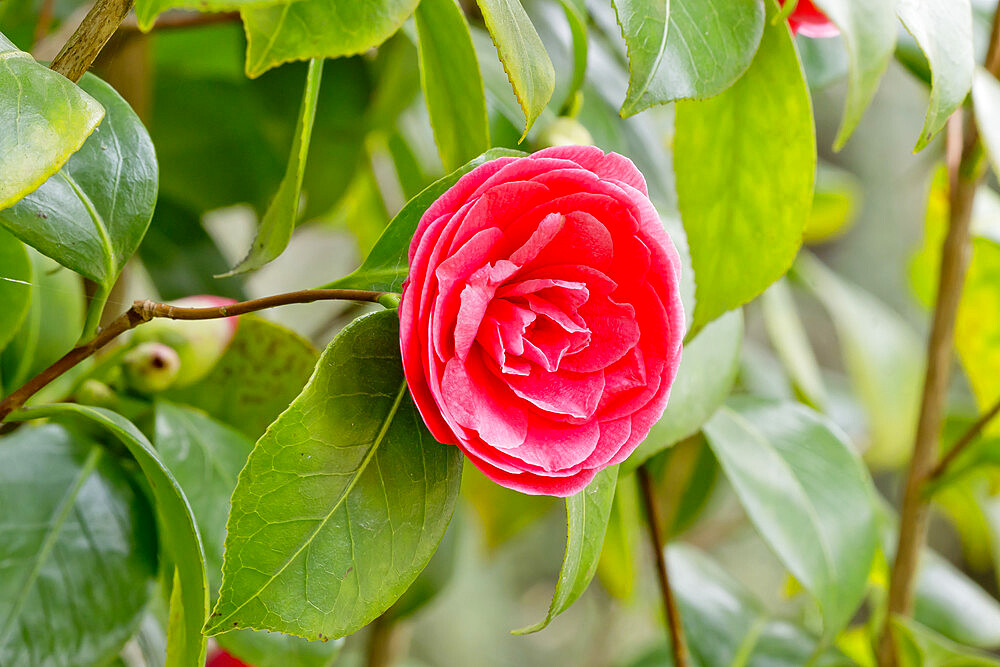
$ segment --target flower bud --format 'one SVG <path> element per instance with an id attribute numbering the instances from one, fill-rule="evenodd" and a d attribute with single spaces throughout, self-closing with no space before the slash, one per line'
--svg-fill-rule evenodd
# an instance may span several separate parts
<path id="1" fill-rule="evenodd" d="M 74 397 L 75 401 L 80 404 L 113 409 L 117 407 L 118 401 L 118 397 L 114 391 L 106 384 L 100 381 L 93 379 L 86 379 L 76 391 Z"/>
<path id="2" fill-rule="evenodd" d="M 159 317 L 135 330 L 135 339 L 143 342 L 154 341 L 170 346 L 179 355 L 180 369 L 173 386 L 181 387 L 191 385 L 206 376 L 220 359 L 235 334 L 238 320 L 235 316 L 208 320 L 173 320 Z M 169 303 L 175 306 L 189 308 L 218 307 L 235 303 L 232 299 L 208 295 L 185 297 Z"/>
<path id="3" fill-rule="evenodd" d="M 126 354 L 123 360 L 123 369 L 127 383 L 133 389 L 142 393 L 154 393 L 162 391 L 173 385 L 178 377 L 181 366 L 181 360 L 176 351 L 168 345 L 156 342 L 145 342 L 138 345 Z"/>
<path id="4" fill-rule="evenodd" d="M 539 148 L 576 145 L 593 145 L 593 140 L 588 130 L 576 119 L 568 117 L 559 117 L 545 128 L 540 135 L 538 140 Z"/>

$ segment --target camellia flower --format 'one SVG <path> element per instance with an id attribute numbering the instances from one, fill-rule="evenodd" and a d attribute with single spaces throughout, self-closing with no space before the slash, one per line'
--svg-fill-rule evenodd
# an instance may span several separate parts
<path id="1" fill-rule="evenodd" d="M 825 14 L 815 7 L 811 0 L 799 0 L 796 6 L 788 19 L 792 31 L 807 37 L 816 38 L 834 37 L 839 34 L 838 28 L 828 20 Z M 783 6 L 787 0 L 781 0 Z"/>
<path id="2" fill-rule="evenodd" d="M 582 490 L 601 469 L 625 460 L 663 413 L 680 359 L 684 319 L 679 293 L 679 258 L 648 196 L 644 179 L 629 159 L 591 146 L 559 146 L 523 158 L 504 157 L 483 164 L 461 178 L 424 213 L 409 249 L 409 273 L 399 308 L 403 365 L 411 394 L 430 431 L 440 442 L 456 444 L 480 470 L 499 484 L 525 493 L 567 496 Z"/>

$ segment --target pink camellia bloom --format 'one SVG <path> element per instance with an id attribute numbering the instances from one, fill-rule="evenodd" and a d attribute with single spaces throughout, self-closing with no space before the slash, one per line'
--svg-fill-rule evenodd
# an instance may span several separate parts
<path id="1" fill-rule="evenodd" d="M 825 14 L 815 7 L 811 0 L 798 0 L 797 5 L 789 17 L 788 21 L 793 33 L 797 33 L 810 38 L 818 38 L 833 37 L 839 35 L 839 29 L 829 21 Z M 787 0 L 781 0 L 783 6 Z"/>
<path id="2" fill-rule="evenodd" d="M 679 263 L 677 252 L 649 199 L 644 178 L 627 158 L 589 146 L 558 146 L 522 158 L 502 157 L 475 168 L 446 192 L 423 214 L 409 249 L 409 272 L 399 309 L 403 364 L 410 392 L 428 428 L 439 442 L 457 444 L 473 463 L 496 483 L 525 493 L 567 496 L 582 490 L 601 469 L 625 460 L 663 413 L 680 359 L 684 320 L 678 289 Z"/>

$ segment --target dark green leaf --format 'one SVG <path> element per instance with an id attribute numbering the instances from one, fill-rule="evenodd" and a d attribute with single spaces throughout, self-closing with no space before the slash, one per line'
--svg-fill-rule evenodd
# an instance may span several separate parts
<path id="1" fill-rule="evenodd" d="M 4 35 L 0 33 L 0 60 L 5 64 L 0 76 L 0 175 L 0 210 L 6 209 L 36 189 L 58 170 L 82 145 L 104 116 L 104 110 L 99 102 L 61 75 L 36 62 L 29 54 L 19 50 Z"/>
<path id="2" fill-rule="evenodd" d="M 476 0 L 519 104 L 525 117 L 524 137 L 545 108 L 555 90 L 555 71 L 543 44 L 519 0 Z"/>
<path id="3" fill-rule="evenodd" d="M 675 169 L 679 205 L 690 248 L 696 283 L 696 304 L 691 332 L 695 332 L 717 316 L 754 298 L 789 268 L 801 243 L 810 206 L 816 161 L 811 104 L 795 48 L 785 24 L 771 25 L 776 8 L 772 7 L 759 49 L 748 71 L 731 87 L 715 98 L 676 104 Z"/>
<path id="4" fill-rule="evenodd" d="M 0 228 L 0 304 L 4 304 L 0 312 L 0 351 L 6 346 L 18 331 L 28 312 L 34 291 L 33 268 L 26 248 L 19 240 Z"/>
<path id="5" fill-rule="evenodd" d="M 622 465 L 624 471 L 630 471 L 660 451 L 697 432 L 729 395 L 739 369 L 740 351 L 743 338 L 743 312 L 738 310 L 726 314 L 710 324 L 685 347 L 667 406 L 662 417 L 653 427 L 647 437 Z"/>
<path id="6" fill-rule="evenodd" d="M 296 127 L 285 173 L 274 197 L 260 222 L 256 237 L 246 258 L 223 277 L 254 271 L 278 257 L 288 245 L 298 219 L 303 179 L 310 145 L 323 71 L 323 59 L 312 59 L 309 64 Z"/>
<path id="7" fill-rule="evenodd" d="M 226 271 L 229 264 L 214 241 L 203 227 L 200 216 L 189 208 L 164 197 L 160 197 L 149 229 L 138 252 L 143 265 L 152 279 L 161 299 L 172 300 L 199 294 L 209 294 L 242 300 L 246 297 L 238 279 L 217 279 L 212 277 Z"/>
<path id="8" fill-rule="evenodd" d="M 325 285 L 330 288 L 352 288 L 396 292 L 400 291 L 408 273 L 408 248 L 420 219 L 427 209 L 462 176 L 483 163 L 501 157 L 515 157 L 524 156 L 521 152 L 495 147 L 446 176 L 436 181 L 407 203 L 390 222 L 361 266 L 349 275 Z"/>
<path id="9" fill-rule="evenodd" d="M 27 314 L 19 330 L 0 355 L 0 376 L 8 389 L 14 389 L 45 368 L 71 349 L 80 336 L 84 320 L 85 300 L 83 282 L 79 275 L 61 266 L 56 262 L 29 248 L 29 254 L 33 270 L 31 301 Z"/>
<path id="10" fill-rule="evenodd" d="M 798 404 L 768 402 L 746 398 L 720 409 L 703 430 L 722 468 L 759 533 L 794 576 L 816 600 L 824 617 L 824 636 L 830 638 L 849 621 L 864 597 L 869 571 L 877 545 L 874 490 L 866 469 L 839 429 L 814 412 Z"/>
<path id="11" fill-rule="evenodd" d="M 130 422 L 120 415 L 105 409 L 68 403 L 60 403 L 15 413 L 16 418 L 23 420 L 44 417 L 60 417 L 81 418 L 106 430 L 126 447 L 139 465 L 151 489 L 156 507 L 161 544 L 176 566 L 175 587 L 180 607 L 171 610 L 171 615 L 180 618 L 182 622 L 169 625 L 175 633 L 168 632 L 168 646 L 167 667 L 186 667 L 205 663 L 206 639 L 201 632 L 208 610 L 209 595 L 204 553 L 192 510 L 180 487 L 145 436 Z"/>
<path id="12" fill-rule="evenodd" d="M 911 33 L 929 61 L 932 75 L 931 97 L 923 128 L 914 150 L 921 151 L 944 125 L 947 119 L 964 101 L 972 86 L 975 63 L 973 46 L 972 13 L 969 0 L 955 0 L 946 5 L 934 0 L 899 0 L 897 12 L 906 29 Z"/>
<path id="13" fill-rule="evenodd" d="M 253 316 L 242 316 L 236 334 L 224 355 L 206 377 L 191 386 L 168 392 L 165 396 L 173 401 L 197 406 L 213 417 L 237 429 L 251 439 L 259 438 L 269 424 L 274 421 L 302 389 L 316 362 L 317 354 L 310 343 L 284 327 Z"/>
<path id="14" fill-rule="evenodd" d="M 93 440 L 59 426 L 52 424 L 36 427 L 25 427 L 0 441 L 0 665 L 101 665 L 117 653 L 134 631 L 149 598 L 156 569 L 155 540 L 149 506 L 131 484 L 125 472 Z"/>
<path id="15" fill-rule="evenodd" d="M 442 162 L 447 172 L 457 169 L 489 148 L 489 131 L 484 88 L 470 33 L 461 8 L 455 0 L 422 0 L 415 15 L 418 38 L 420 71 L 424 95 Z"/>
<path id="16" fill-rule="evenodd" d="M 401 366 L 396 312 L 385 311 L 360 318 L 341 332 L 328 347 L 307 387 L 258 442 L 233 494 L 227 534 L 222 590 L 206 632 L 214 635 L 237 628 L 266 629 L 322 639 L 348 635 L 383 613 L 410 585 L 433 554 L 449 522 L 459 490 L 462 459 L 459 449 L 434 443 L 407 394 Z"/>
<path id="17" fill-rule="evenodd" d="M 269 69 L 290 61 L 314 58 L 336 58 L 363 53 L 387 40 L 414 11 L 419 0 L 381 0 L 377 2 L 358 2 L 354 0 L 293 0 L 265 6 L 242 6 L 241 11 L 248 42 L 246 65 L 246 74 L 253 79 Z"/>
<path id="18" fill-rule="evenodd" d="M 1000 662 L 991 656 L 969 650 L 939 635 L 911 619 L 896 615 L 892 618 L 892 632 L 896 643 L 900 667 L 996 667 Z"/>
<path id="19" fill-rule="evenodd" d="M 827 309 L 834 324 L 854 390 L 865 409 L 868 419 L 870 443 L 864 454 L 869 464 L 879 468 L 897 467 L 908 460 L 912 445 L 923 375 L 924 347 L 918 335 L 901 317 L 871 295 L 844 281 L 808 253 L 802 253 L 794 271 Z"/>
<path id="20" fill-rule="evenodd" d="M 189 501 L 203 539 L 208 577 L 214 600 L 220 585 L 229 503 L 239 475 L 253 447 L 253 442 L 237 431 L 214 420 L 199 410 L 162 401 L 157 403 L 155 422 L 155 444 L 166 465 L 174 475 Z M 310 643 L 298 637 L 241 630 L 220 637 L 220 643 L 232 654 L 257 667 L 320 667 L 329 664 L 339 647 L 336 643 Z"/>
<path id="21" fill-rule="evenodd" d="M 612 596 L 627 602 L 632 598 L 636 580 L 636 560 L 638 544 L 641 538 L 641 520 L 636 479 L 634 475 L 620 475 L 616 485 L 614 498 L 597 570 L 597 577 Z"/>
<path id="22" fill-rule="evenodd" d="M 843 118 L 834 143 L 834 150 L 841 149 L 853 132 L 878 88 L 879 82 L 893 54 L 896 38 L 896 20 L 893 2 L 873 2 L 869 0 L 814 0 L 814 4 L 840 29 L 848 54 L 848 90 Z"/>
<path id="23" fill-rule="evenodd" d="M 618 473 L 618 465 L 603 469 L 585 489 L 567 499 L 567 541 L 565 554 L 551 605 L 545 619 L 531 626 L 516 630 L 513 634 L 527 634 L 541 631 L 558 615 L 567 609 L 584 593 L 596 572 L 612 507 Z"/>
<path id="24" fill-rule="evenodd" d="M 631 116 L 651 106 L 683 99 L 703 99 L 717 95 L 732 85 L 749 67 L 760 42 L 764 28 L 765 9 L 763 0 L 615 0 L 619 23 L 628 48 L 630 77 L 627 95 L 621 109 L 622 116 Z"/>
<path id="25" fill-rule="evenodd" d="M 152 143 L 141 122 L 129 105 L 112 87 L 92 75 L 86 75 L 79 85 L 102 104 L 107 112 L 106 118 L 62 168 L 37 189 L 12 207 L 0 212 L 0 223 L 26 243 L 99 284 L 104 299 L 124 265 L 139 246 L 152 216 L 157 190 L 157 165 Z M 96 316 L 92 316 L 89 329 L 96 329 Z M 103 306 L 103 298 L 97 298 L 95 307 Z"/>

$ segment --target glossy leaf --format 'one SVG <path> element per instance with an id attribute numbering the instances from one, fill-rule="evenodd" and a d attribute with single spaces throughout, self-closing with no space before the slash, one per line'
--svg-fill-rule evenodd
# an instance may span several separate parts
<path id="1" fill-rule="evenodd" d="M 733 311 L 724 315 L 708 325 L 685 347 L 667 406 L 662 417 L 652 428 L 647 437 L 622 465 L 623 471 L 630 471 L 662 450 L 697 432 L 729 395 L 739 369 L 741 345 L 744 331 L 742 311 Z"/>
<path id="2" fill-rule="evenodd" d="M 32 267 L 32 287 L 30 305 L 20 328 L 0 354 L 0 376 L 8 389 L 14 389 L 45 368 L 71 349 L 79 338 L 84 321 L 85 299 L 83 282 L 79 275 L 61 266 L 54 261 L 29 248 L 28 250 Z"/>
<path id="3" fill-rule="evenodd" d="M 588 61 L 589 44 L 588 27 L 588 13 L 584 0 L 560 0 L 570 30 L 572 42 L 572 74 L 568 85 L 562 98 L 563 102 L 560 108 L 560 115 L 567 115 L 578 96 L 585 80 Z"/>
<path id="4" fill-rule="evenodd" d="M 621 108 L 622 117 L 628 117 L 652 106 L 682 99 L 703 99 L 719 94 L 734 83 L 748 68 L 761 41 L 765 20 L 765 3 L 759 0 L 615 0 L 618 19 L 628 50 L 630 76 L 627 96 Z"/>
<path id="5" fill-rule="evenodd" d="M 864 407 L 868 421 L 870 443 L 865 452 L 865 461 L 877 468 L 895 468 L 908 460 L 912 445 L 923 375 L 924 348 L 919 336 L 901 317 L 871 295 L 841 279 L 811 255 L 802 253 L 796 265 L 795 273 L 822 303 L 831 316 L 843 353 L 844 361 L 855 392 Z"/>
<path id="6" fill-rule="evenodd" d="M 176 597 L 181 606 L 177 611 L 184 622 L 170 626 L 177 634 L 168 633 L 168 652 L 167 667 L 203 664 L 206 652 L 206 639 L 201 633 L 201 628 L 207 616 L 209 595 L 205 566 L 205 557 L 194 516 L 182 490 L 149 441 L 132 423 L 120 415 L 105 409 L 68 403 L 61 403 L 21 411 L 14 416 L 22 420 L 46 417 L 80 418 L 105 430 L 127 448 L 138 464 L 148 483 L 156 506 L 161 544 L 176 565 L 178 593 Z"/>
<path id="7" fill-rule="evenodd" d="M 330 288 L 349 288 L 399 292 L 408 273 L 408 248 L 420 219 L 427 209 L 462 176 L 483 163 L 504 156 L 524 156 L 522 152 L 501 148 L 495 148 L 472 160 L 450 174 L 434 182 L 406 204 L 390 222 L 361 266 L 349 275 L 323 286 Z"/>
<path id="8" fill-rule="evenodd" d="M 107 109 L 107 117 L 59 171 L 32 193 L 10 208 L 0 212 L 0 223 L 26 243 L 100 285 L 105 291 L 109 290 L 126 262 L 137 249 L 149 224 L 155 203 L 157 186 L 157 166 L 153 146 L 139 118 L 111 86 L 88 74 L 79 85 Z"/>
<path id="9" fill-rule="evenodd" d="M 341 332 L 324 353 L 308 385 L 258 442 L 233 494 L 227 534 L 222 590 L 206 632 L 214 635 L 237 628 L 267 629 L 312 638 L 335 638 L 352 633 L 384 612 L 410 585 L 433 554 L 449 522 L 459 490 L 462 459 L 459 449 L 434 443 L 407 394 L 401 366 L 396 312 L 384 311 L 358 319 Z"/>
<path id="10" fill-rule="evenodd" d="M 0 311 L 0 351 L 6 346 L 18 331 L 28 312 L 34 291 L 33 270 L 27 249 L 19 240 L 0 228 L 0 303 L 3 307 Z"/>
<path id="11" fill-rule="evenodd" d="M 116 654 L 134 631 L 150 595 L 156 570 L 155 539 L 149 507 L 123 470 L 94 440 L 53 423 L 38 427 L 25 427 L 0 441 L 0 655 L 0 664 L 9 665 L 102 664 Z"/>
<path id="12" fill-rule="evenodd" d="M 280 256 L 289 243 L 299 215 L 301 192 L 323 72 L 323 58 L 310 60 L 294 137 L 284 176 L 275 195 L 260 222 L 257 234 L 247 256 L 229 272 L 219 277 L 225 277 L 256 270 Z"/>
<path id="13" fill-rule="evenodd" d="M 923 625 L 960 644 L 986 649 L 1000 648 L 1000 603 L 946 559 L 926 549 L 922 554 L 915 592 L 914 618 Z"/>
<path id="14" fill-rule="evenodd" d="M 173 401 L 197 406 L 213 417 L 235 428 L 251 439 L 259 438 L 269 424 L 275 420 L 301 390 L 311 374 L 318 356 L 311 344 L 286 328 L 254 316 L 242 316 L 236 334 L 223 356 L 207 376 L 192 386 L 167 392 L 166 397 Z"/>
<path id="15" fill-rule="evenodd" d="M 140 28 L 146 33 L 153 28 L 158 15 L 170 9 L 182 9 L 209 12 L 223 12 L 255 7 L 266 7 L 278 4 L 279 0 L 138 0 L 135 4 L 135 15 Z"/>
<path id="16" fill-rule="evenodd" d="M 896 19 L 893 2 L 862 0 L 814 0 L 814 4 L 839 28 L 848 54 L 848 89 L 843 117 L 834 144 L 834 150 L 840 150 L 850 137 L 875 94 L 880 80 L 892 57 L 896 40 Z"/>
<path id="17" fill-rule="evenodd" d="M 721 466 L 754 526 L 800 584 L 815 598 L 824 617 L 824 636 L 830 638 L 848 622 L 865 596 L 868 574 L 877 545 L 874 491 L 869 474 L 841 432 L 823 417 L 798 404 L 768 402 L 745 398 L 720 409 L 703 430 Z"/>
<path id="18" fill-rule="evenodd" d="M 489 131 L 484 88 L 474 47 L 464 15 L 456 0 L 422 0 L 415 13 L 418 41 L 421 82 L 439 154 L 446 171 L 457 169 L 489 148 Z"/>
<path id="19" fill-rule="evenodd" d="M 795 387 L 802 396 L 805 403 L 822 412 L 827 401 L 826 391 L 819 366 L 796 307 L 790 287 L 784 278 L 775 283 L 761 296 L 761 311 L 770 340 Z"/>
<path id="20" fill-rule="evenodd" d="M 990 158 L 995 173 L 1000 173 L 1000 82 L 988 72 L 980 68 L 975 71 L 972 95 L 974 109 L 976 117 L 986 151 Z"/>
<path id="21" fill-rule="evenodd" d="M 543 44 L 519 0 L 476 0 L 497 52 L 525 118 L 524 137 L 547 105 L 555 89 L 555 71 Z"/>
<path id="22" fill-rule="evenodd" d="M 79 149 L 104 117 L 104 110 L 99 102 L 63 76 L 36 62 L 29 54 L 20 50 L 0 33 L 0 60 L 5 64 L 0 73 L 0 175 L 0 210 L 6 209 L 39 187 L 65 163 L 73 153 Z"/>
<path id="23" fill-rule="evenodd" d="M 584 490 L 567 499 L 567 541 L 565 554 L 551 605 L 545 619 L 533 625 L 514 631 L 514 634 L 527 634 L 541 631 L 558 615 L 567 609 L 583 594 L 596 572 L 612 507 L 618 473 L 618 465 L 603 469 Z"/>
<path id="24" fill-rule="evenodd" d="M 1000 662 L 991 656 L 969 650 L 937 634 L 913 620 L 895 614 L 892 620 L 892 631 L 896 644 L 901 667 L 996 667 Z"/>
<path id="25" fill-rule="evenodd" d="M 626 602 L 632 598 L 636 580 L 636 561 L 638 545 L 642 537 L 642 528 L 636 475 L 620 475 L 616 486 L 614 498 L 597 569 L 597 575 L 602 584 L 612 596 Z"/>
<path id="26" fill-rule="evenodd" d="M 696 283 L 696 305 L 690 335 L 721 314 L 754 298 L 789 268 L 801 243 L 810 206 L 816 160 L 811 104 L 795 48 L 785 24 L 772 25 L 769 18 L 756 57 L 747 72 L 722 94 L 709 100 L 680 102 L 676 106 L 674 152 L 676 183 L 681 215 L 688 238 Z"/>
<path id="27" fill-rule="evenodd" d="M 850 663 L 835 649 L 819 650 L 817 639 L 800 627 L 774 617 L 752 594 L 706 555 L 691 546 L 678 545 L 667 548 L 667 562 L 684 624 L 684 629 L 693 664 L 705 667 L 720 665 L 744 665 L 748 667 L 800 667 L 807 664 L 825 667 L 842 666 Z M 648 667 L 671 665 L 668 650 L 664 647 L 641 662 L 634 663 L 632 667 Z"/>
<path id="28" fill-rule="evenodd" d="M 239 473 L 246 463 L 254 443 L 237 431 L 212 419 L 199 410 L 162 401 L 157 403 L 155 419 L 155 444 L 166 465 L 174 475 L 191 504 L 204 545 L 208 577 L 213 599 L 217 596 L 221 580 L 223 553 L 230 497 L 236 486 Z M 309 643 L 298 637 L 241 630 L 220 637 L 222 646 L 248 663 L 262 667 L 284 665 L 291 667 L 321 667 L 329 663 L 339 647 L 329 643 Z"/>
<path id="29" fill-rule="evenodd" d="M 919 152 L 941 130 L 948 118 L 964 101 L 972 86 L 975 63 L 973 47 L 972 11 L 969 0 L 955 0 L 946 5 L 934 0 L 899 0 L 896 11 L 907 30 L 911 33 L 929 62 L 932 75 L 932 84 L 929 104 L 923 128 L 914 150 Z"/>
<path id="30" fill-rule="evenodd" d="M 246 64 L 246 75 L 253 78 L 274 67 L 290 61 L 314 58 L 336 58 L 363 53 L 387 40 L 415 10 L 419 0 L 381 0 L 377 2 L 358 2 L 354 0 L 291 0 L 262 7 L 244 6 L 241 11 L 248 42 Z"/>

